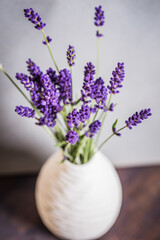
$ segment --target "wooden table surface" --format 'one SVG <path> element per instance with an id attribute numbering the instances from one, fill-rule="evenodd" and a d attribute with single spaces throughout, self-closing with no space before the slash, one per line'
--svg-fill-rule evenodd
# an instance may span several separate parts
<path id="1" fill-rule="evenodd" d="M 119 175 L 123 186 L 123 205 L 119 216 L 115 224 L 107 234 L 100 238 L 102 240 L 160 240 L 160 167 L 150 167 L 123 169 L 118 170 Z M 0 177 L 0 240 L 54 240 L 59 238 L 54 236 L 45 228 L 40 219 L 36 210 L 34 199 L 34 191 L 36 179 L 36 176 L 20 176 L 16 177 Z"/>

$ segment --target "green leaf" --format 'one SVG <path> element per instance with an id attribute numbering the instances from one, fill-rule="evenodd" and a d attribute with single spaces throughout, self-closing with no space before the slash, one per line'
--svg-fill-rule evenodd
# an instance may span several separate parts
<path id="1" fill-rule="evenodd" d="M 112 127 L 112 131 L 115 127 L 116 129 L 116 127 L 118 120 L 117 118 L 116 120 L 113 124 Z"/>

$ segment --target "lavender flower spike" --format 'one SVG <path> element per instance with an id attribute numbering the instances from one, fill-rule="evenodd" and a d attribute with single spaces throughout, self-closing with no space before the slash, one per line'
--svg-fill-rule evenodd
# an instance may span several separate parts
<path id="1" fill-rule="evenodd" d="M 96 108 L 105 109 L 106 102 L 107 98 L 107 89 L 104 85 L 104 82 L 100 76 L 94 83 L 93 88 L 92 86 L 92 91 L 94 95 L 94 98 L 97 104 L 95 106 Z"/>
<path id="2" fill-rule="evenodd" d="M 80 119 L 79 114 L 79 113 L 75 107 L 72 112 L 71 114 L 70 112 L 66 118 L 67 118 L 67 123 L 70 129 L 71 129 L 75 126 L 77 129 L 78 127 Z"/>
<path id="3" fill-rule="evenodd" d="M 58 89 L 60 92 L 60 97 L 62 101 L 63 99 L 64 104 L 70 104 L 72 101 L 72 92 L 71 79 L 71 75 L 69 70 L 65 69 L 61 70 L 60 70 L 58 78 L 58 85 L 59 85 Z"/>
<path id="4" fill-rule="evenodd" d="M 95 15 L 94 20 L 95 20 L 94 24 L 99 27 L 104 25 L 105 19 L 104 15 L 104 11 L 102 10 L 102 6 L 98 6 L 100 7 L 95 7 Z"/>
<path id="5" fill-rule="evenodd" d="M 66 141 L 72 144 L 73 146 L 79 139 L 78 133 L 73 130 L 69 130 L 66 136 Z"/>
<path id="6" fill-rule="evenodd" d="M 137 126 L 140 122 L 141 124 L 142 120 L 146 119 L 153 114 L 151 114 L 151 109 L 149 108 L 150 109 L 145 109 L 140 111 L 139 113 L 137 112 L 130 117 L 129 116 L 128 120 L 125 121 L 126 125 L 129 129 L 132 129 L 132 126 Z"/>
<path id="7" fill-rule="evenodd" d="M 99 120 L 94 121 L 92 124 L 89 125 L 89 129 L 85 134 L 86 136 L 91 138 L 99 131 L 102 124 L 101 123 Z"/>
<path id="8" fill-rule="evenodd" d="M 31 8 L 29 9 L 24 9 L 24 14 L 26 18 L 34 24 L 35 24 L 35 28 L 39 30 L 43 29 L 46 25 L 46 24 L 41 21 L 41 18 L 38 13 L 34 13 L 36 12 Z"/>
<path id="9" fill-rule="evenodd" d="M 98 6 L 100 7 L 95 7 L 95 15 L 94 20 L 95 20 L 94 24 L 99 27 L 97 31 L 96 32 L 96 36 L 99 38 L 103 37 L 103 35 L 104 34 L 100 33 L 100 27 L 104 25 L 105 18 L 104 15 L 104 11 L 102 10 L 102 6 Z"/>
<path id="10" fill-rule="evenodd" d="M 90 118 L 90 115 L 91 111 L 89 106 L 87 105 L 82 105 L 80 110 L 79 111 L 79 115 L 80 113 L 79 117 L 81 122 L 84 123 L 86 123 L 84 122 Z"/>
<path id="11" fill-rule="evenodd" d="M 59 80 L 58 82 L 58 76 L 56 75 L 56 71 L 55 71 L 51 68 L 50 68 L 46 70 L 47 75 L 48 75 L 51 80 L 51 81 L 54 85 L 58 85 Z"/>
<path id="12" fill-rule="evenodd" d="M 124 79 L 125 73 L 124 67 L 124 63 L 118 63 L 116 69 L 115 67 L 115 71 L 112 72 L 113 77 L 111 77 L 110 81 L 110 85 L 107 86 L 108 90 L 109 88 L 109 93 L 112 94 L 120 93 L 118 92 L 120 91 L 116 89 L 123 87 L 122 86 L 122 84 L 121 84 Z"/>
<path id="13" fill-rule="evenodd" d="M 15 112 L 17 112 L 20 116 L 24 117 L 24 116 L 28 118 L 34 118 L 35 116 L 35 110 L 32 109 L 28 107 L 24 107 L 20 105 L 21 106 L 16 106 Z"/>
<path id="14" fill-rule="evenodd" d="M 30 59 L 29 58 L 27 62 L 26 60 L 27 65 L 27 69 L 30 74 L 34 77 L 39 77 L 43 74 L 39 67 L 40 66 L 38 66 Z"/>
<path id="15" fill-rule="evenodd" d="M 22 73 L 16 73 L 16 76 L 14 76 L 18 79 L 16 80 L 20 80 L 21 83 L 24 84 L 24 88 L 25 87 L 27 91 L 31 91 L 33 88 L 33 82 L 30 77 L 29 77 L 26 75 Z"/>
<path id="16" fill-rule="evenodd" d="M 67 58 L 69 67 L 72 67 L 75 63 L 75 56 L 76 58 L 75 49 L 73 46 L 69 45 L 66 55 L 67 55 Z"/>
<path id="17" fill-rule="evenodd" d="M 93 99 L 94 97 L 93 89 L 94 83 L 95 67 L 91 62 L 90 62 L 86 64 L 84 73 L 84 77 L 83 90 L 81 90 L 81 95 L 82 93 L 81 100 L 86 103 L 88 103 L 92 101 L 87 99 L 88 97 Z"/>

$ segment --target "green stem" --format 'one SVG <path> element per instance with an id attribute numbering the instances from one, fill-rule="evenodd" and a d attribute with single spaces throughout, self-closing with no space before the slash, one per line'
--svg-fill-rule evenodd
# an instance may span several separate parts
<path id="1" fill-rule="evenodd" d="M 108 110 L 107 111 L 105 114 L 104 112 L 104 116 L 102 122 L 102 126 L 97 136 L 96 143 L 98 143 L 102 130 L 102 129 L 104 125 L 105 120 L 107 116 Z M 109 108 L 112 96 L 112 94 L 111 94 L 108 101 L 107 108 L 108 109 Z"/>
<path id="2" fill-rule="evenodd" d="M 92 124 L 94 122 L 98 114 L 99 110 L 100 109 L 98 109 L 93 119 L 93 120 Z"/>
<path id="3" fill-rule="evenodd" d="M 53 56 L 50 46 L 48 42 L 45 34 L 44 29 L 41 30 L 44 37 L 45 41 L 47 44 L 48 49 L 54 64 L 58 72 L 59 72 L 59 69 Z"/>
<path id="4" fill-rule="evenodd" d="M 45 125 L 43 125 L 44 130 L 47 132 L 54 141 L 58 142 L 57 138 L 56 138 L 50 129 L 50 128 Z"/>
<path id="5" fill-rule="evenodd" d="M 63 129 L 66 133 L 67 129 L 64 125 L 64 122 L 60 122 L 62 121 L 57 117 L 57 120 L 61 128 L 63 128 Z"/>
<path id="6" fill-rule="evenodd" d="M 110 94 L 109 100 L 107 106 L 108 109 L 109 107 L 111 102 L 112 96 L 112 94 Z"/>
<path id="7" fill-rule="evenodd" d="M 93 139 L 91 138 L 89 138 L 89 152 L 88 161 L 91 159 L 92 155 L 92 151 Z"/>
<path id="8" fill-rule="evenodd" d="M 70 144 L 71 143 L 68 143 L 65 148 L 64 151 L 64 156 L 66 156 L 69 160 L 70 158 L 70 160 L 72 163 L 74 159 L 73 158 L 69 153 L 68 151 Z"/>
<path id="9" fill-rule="evenodd" d="M 76 101 L 75 106 L 80 103 L 81 99 L 80 98 Z M 71 105 L 73 105 L 72 103 Z"/>
<path id="10" fill-rule="evenodd" d="M 101 121 L 105 113 L 103 110 L 100 115 L 99 120 Z"/>
<path id="11" fill-rule="evenodd" d="M 73 77 L 72 73 L 73 75 L 72 71 L 72 67 L 70 67 L 71 80 L 71 84 L 72 94 L 72 103 L 73 101 Z M 71 103 L 70 107 L 71 105 L 71 111 L 73 111 L 73 105 Z"/>
<path id="12" fill-rule="evenodd" d="M 80 151 L 85 143 L 84 137 L 86 136 L 84 134 L 81 138 L 81 139 L 77 147 L 76 154 L 76 156 L 75 161 L 76 159 L 77 157 L 78 159 L 80 152 Z"/>
<path id="13" fill-rule="evenodd" d="M 108 110 L 111 102 L 112 96 L 112 94 L 111 94 L 108 101 L 107 107 L 107 111 L 104 116 L 102 122 L 102 127 L 104 123 L 107 116 Z"/>
<path id="14" fill-rule="evenodd" d="M 99 151 L 105 143 L 115 135 L 115 133 L 117 133 L 121 131 L 122 130 L 128 126 L 126 124 L 125 126 L 121 128 L 114 133 L 113 133 L 103 142 L 102 143 L 98 148 Z"/>
<path id="15" fill-rule="evenodd" d="M 100 36 L 98 39 L 97 53 L 97 66 L 96 77 L 97 79 L 99 75 L 99 71 L 100 59 Z M 98 31 L 99 31 L 99 30 L 98 29 Z"/>
<path id="16" fill-rule="evenodd" d="M 90 138 L 86 138 L 85 136 L 86 140 L 86 146 L 84 156 L 84 163 L 88 162 L 89 156 L 89 150 Z"/>
<path id="17" fill-rule="evenodd" d="M 73 85 L 72 72 L 72 67 L 70 67 L 71 80 L 71 84 L 72 92 L 72 100 L 73 98 Z"/>

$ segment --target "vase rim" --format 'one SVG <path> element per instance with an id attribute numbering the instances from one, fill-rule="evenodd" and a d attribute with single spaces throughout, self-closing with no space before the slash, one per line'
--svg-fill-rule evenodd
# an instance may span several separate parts
<path id="1" fill-rule="evenodd" d="M 95 157 L 97 154 L 97 153 L 101 152 L 99 151 L 97 152 L 96 152 L 92 158 L 88 161 L 85 163 L 81 164 L 77 164 L 73 163 L 67 159 L 65 160 L 63 164 L 69 165 L 75 167 L 73 168 L 78 168 L 76 167 L 80 168 L 84 168 L 90 166 L 93 162 L 95 158 Z"/>

